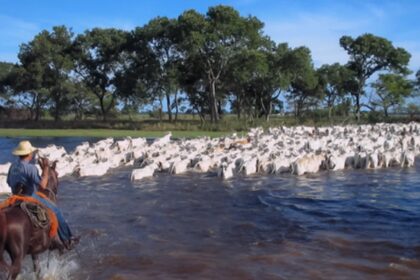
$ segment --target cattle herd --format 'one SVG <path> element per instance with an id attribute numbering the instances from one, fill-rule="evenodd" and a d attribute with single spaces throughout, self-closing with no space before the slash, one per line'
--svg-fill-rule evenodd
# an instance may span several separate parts
<path id="1" fill-rule="evenodd" d="M 101 176 L 107 173 L 110 169 L 125 166 L 132 168 L 131 181 L 153 176 L 156 172 L 166 172 L 172 174 L 179 174 L 189 172 L 213 172 L 225 180 L 237 176 L 246 176 L 256 174 L 279 174 L 287 172 L 298 175 L 318 172 L 322 170 L 340 170 L 349 168 L 362 169 L 371 169 L 393 167 L 413 167 L 416 156 L 420 154 L 420 124 L 413 122 L 406 124 L 387 124 L 334 126 L 317 128 L 303 126 L 270 128 L 266 130 L 259 128 L 252 129 L 245 135 L 232 134 L 231 136 L 218 138 L 172 139 L 170 133 L 153 141 L 148 141 L 144 138 L 127 138 L 120 140 L 109 138 L 93 143 L 85 142 L 75 148 L 74 152 L 68 153 L 63 147 L 52 145 L 39 149 L 39 155 L 47 158 L 51 161 L 57 161 L 57 170 L 60 177 L 67 175 L 82 176 Z M 0 192 L 10 191 L 5 181 L 10 163 L 0 165 Z"/>

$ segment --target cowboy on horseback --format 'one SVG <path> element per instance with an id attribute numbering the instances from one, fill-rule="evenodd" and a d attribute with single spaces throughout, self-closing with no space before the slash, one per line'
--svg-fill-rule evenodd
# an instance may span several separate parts
<path id="1" fill-rule="evenodd" d="M 28 196 L 34 198 L 50 209 L 56 214 L 59 225 L 58 230 L 58 234 L 65 248 L 69 250 L 73 249 L 80 239 L 73 237 L 70 229 L 58 207 L 54 203 L 47 199 L 40 197 L 36 192 L 39 190 L 43 190 L 47 189 L 49 175 L 48 174 L 49 170 L 46 166 L 42 166 L 42 174 L 40 177 L 38 170 L 35 165 L 31 163 L 34 153 L 37 149 L 28 141 L 21 141 L 17 147 L 13 150 L 12 154 L 20 157 L 17 161 L 11 165 L 8 173 L 7 180 L 8 185 L 10 186 L 13 194 Z"/>

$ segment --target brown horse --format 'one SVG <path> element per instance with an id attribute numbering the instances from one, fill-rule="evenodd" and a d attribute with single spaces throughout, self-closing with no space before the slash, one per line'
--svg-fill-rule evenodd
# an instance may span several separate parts
<path id="1" fill-rule="evenodd" d="M 52 239 L 49 235 L 49 228 L 43 229 L 34 227 L 30 219 L 24 211 L 19 207 L 11 207 L 0 210 L 0 272 L 2 268 L 7 274 L 9 279 L 15 279 L 20 272 L 23 259 L 28 254 L 32 256 L 34 267 L 34 271 L 39 279 L 40 271 L 37 258 L 37 255 L 49 249 L 52 250 L 57 249 L 62 250 L 61 244 L 56 237 Z M 49 178 L 47 187 L 48 191 L 43 192 L 55 203 L 58 187 L 58 175 L 55 169 L 55 162 L 51 167 L 46 159 L 40 159 L 39 163 L 42 168 L 49 168 Z M 4 260 L 4 251 L 9 252 L 11 263 L 9 266 Z"/>

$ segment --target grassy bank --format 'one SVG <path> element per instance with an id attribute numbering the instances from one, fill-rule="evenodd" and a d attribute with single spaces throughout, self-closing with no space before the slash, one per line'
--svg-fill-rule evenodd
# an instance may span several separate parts
<path id="1" fill-rule="evenodd" d="M 97 137 L 101 138 L 112 137 L 142 137 L 151 138 L 164 136 L 167 132 L 165 131 L 147 131 L 125 130 L 103 129 L 10 129 L 0 128 L 0 137 Z M 214 137 L 218 137 L 230 134 L 230 132 L 212 131 L 173 131 L 172 134 L 174 138 L 193 138 L 205 136 Z"/>

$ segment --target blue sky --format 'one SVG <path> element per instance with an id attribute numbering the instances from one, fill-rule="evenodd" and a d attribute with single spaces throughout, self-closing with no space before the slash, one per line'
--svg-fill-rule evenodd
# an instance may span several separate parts
<path id="1" fill-rule="evenodd" d="M 287 42 L 293 47 L 305 45 L 311 49 L 315 65 L 319 66 L 325 63 L 346 62 L 348 57 L 339 45 L 338 40 L 343 35 L 357 36 L 367 32 L 390 39 L 396 46 L 403 47 L 413 55 L 409 67 L 414 71 L 420 70 L 420 22 L 417 17 L 420 13 L 420 1 L 412 0 L 384 1 L 341 0 L 324 0 L 320 1 L 312 0 L 236 0 L 226 1 L 198 0 L 168 1 L 160 0 L 148 1 L 122 0 L 116 1 L 104 0 L 100 1 L 88 0 L 59 1 L 43 0 L 0 0 L 0 61 L 16 62 L 20 44 L 30 41 L 37 33 L 44 29 L 50 30 L 52 26 L 63 24 L 73 28 L 74 33 L 80 33 L 87 29 L 95 27 L 113 27 L 129 30 L 137 26 L 141 26 L 156 16 L 176 17 L 185 10 L 192 9 L 205 13 L 209 6 L 221 4 L 233 6 L 244 16 L 251 15 L 255 16 L 265 23 L 265 33 L 278 42 Z"/>

